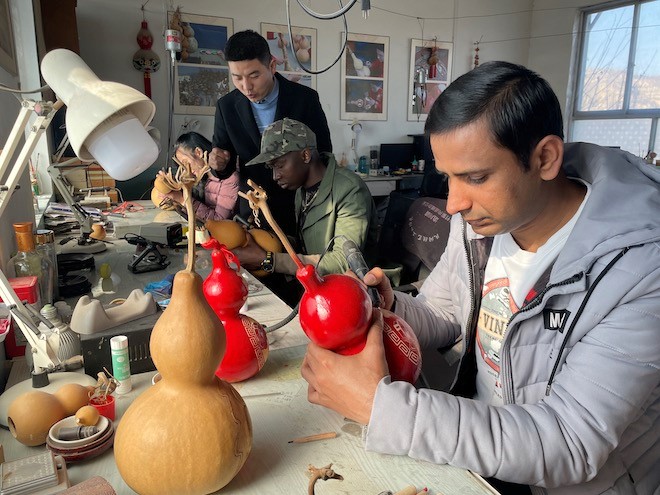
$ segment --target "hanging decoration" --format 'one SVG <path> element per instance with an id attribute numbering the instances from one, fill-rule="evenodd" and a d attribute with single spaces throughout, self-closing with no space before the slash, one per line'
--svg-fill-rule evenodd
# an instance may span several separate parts
<path id="1" fill-rule="evenodd" d="M 474 42 L 475 47 L 474 49 L 475 53 L 474 58 L 474 63 L 473 68 L 476 68 L 479 64 L 479 52 L 480 50 L 479 45 L 481 41 L 481 39 L 478 41 Z"/>
<path id="2" fill-rule="evenodd" d="M 434 45 L 431 49 L 430 55 L 427 62 L 429 66 L 428 73 L 428 78 L 433 79 L 437 78 L 437 64 L 439 60 L 437 53 L 438 48 L 437 47 L 437 36 L 434 39 Z"/>
<path id="3" fill-rule="evenodd" d="M 147 21 L 144 17 L 144 6 L 142 6 L 143 16 L 140 29 L 138 32 L 136 39 L 140 49 L 136 51 L 133 57 L 133 65 L 135 69 L 144 73 L 144 92 L 147 97 L 151 98 L 151 87 L 150 74 L 157 71 L 160 67 L 160 58 L 151 48 L 153 44 L 153 36 L 149 30 Z"/>

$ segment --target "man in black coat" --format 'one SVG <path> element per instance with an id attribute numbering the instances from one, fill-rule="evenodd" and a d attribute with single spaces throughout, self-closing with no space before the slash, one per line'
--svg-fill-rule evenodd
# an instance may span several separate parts
<path id="1" fill-rule="evenodd" d="M 287 234 L 295 236 L 294 192 L 280 188 L 273 180 L 271 171 L 260 165 L 248 167 L 243 166 L 260 153 L 261 134 L 265 128 L 273 122 L 287 117 L 304 123 L 316 133 L 319 152 L 332 152 L 330 133 L 326 117 L 321 106 L 318 93 L 310 88 L 288 80 L 276 72 L 276 62 L 265 39 L 255 31 L 247 30 L 236 33 L 227 40 L 225 53 L 235 90 L 218 100 L 216 108 L 212 152 L 208 160 L 213 173 L 220 177 L 233 170 L 237 163 L 243 192 L 248 190 L 247 180 L 251 179 L 268 191 L 269 205 L 275 219 Z M 245 219 L 251 214 L 246 200 L 239 198 L 239 212 Z"/>

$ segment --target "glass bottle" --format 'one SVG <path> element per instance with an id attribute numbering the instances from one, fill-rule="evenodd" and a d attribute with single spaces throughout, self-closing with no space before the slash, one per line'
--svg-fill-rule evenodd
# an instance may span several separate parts
<path id="1" fill-rule="evenodd" d="M 53 300 L 58 299 L 58 290 L 59 288 L 58 275 L 57 256 L 54 242 L 55 240 L 54 231 L 46 229 L 38 229 L 35 236 L 36 248 L 37 252 L 50 260 L 52 267 L 50 274 L 52 279 L 53 295 Z"/>
<path id="2" fill-rule="evenodd" d="M 53 295 L 52 278 L 49 273 L 53 270 L 53 265 L 47 257 L 43 257 L 36 251 L 35 242 L 33 231 L 33 222 L 13 223 L 16 238 L 18 251 L 16 255 L 10 260 L 10 264 L 14 267 L 16 277 L 31 276 L 37 276 L 40 289 L 40 301 L 41 305 L 52 304 L 53 300 Z"/>

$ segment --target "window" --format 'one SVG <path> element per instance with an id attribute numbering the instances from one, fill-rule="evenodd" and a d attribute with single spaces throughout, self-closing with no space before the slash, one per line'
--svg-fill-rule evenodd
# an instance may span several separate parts
<path id="1" fill-rule="evenodd" d="M 568 137 L 572 141 L 585 141 L 607 146 L 617 146 L 636 155 L 644 157 L 651 151 L 660 151 L 658 122 L 660 118 L 660 45 L 657 41 L 660 23 L 660 0 L 608 3 L 604 6 L 590 7 L 582 11 L 576 75 Z"/>

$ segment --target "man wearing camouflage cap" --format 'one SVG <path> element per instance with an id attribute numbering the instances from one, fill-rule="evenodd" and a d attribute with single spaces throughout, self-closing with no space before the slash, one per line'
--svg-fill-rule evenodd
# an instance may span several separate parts
<path id="1" fill-rule="evenodd" d="M 348 170 L 338 167 L 333 153 L 318 153 L 315 133 L 304 124 L 292 119 L 286 118 L 275 122 L 265 129 L 261 143 L 261 153 L 246 165 L 265 164 L 272 172 L 273 179 L 281 188 L 295 191 L 295 212 L 297 224 L 297 251 L 304 262 L 316 265 L 320 274 L 342 273 L 348 269 L 342 250 L 343 238 L 338 238 L 319 263 L 320 255 L 334 236 L 343 235 L 354 241 L 367 256 L 375 250 L 377 221 L 374 202 L 368 189 L 360 177 Z M 234 250 L 242 265 L 249 269 L 261 269 L 287 274 L 295 274 L 296 266 L 287 253 L 267 253 L 250 239 L 248 246 Z"/>

